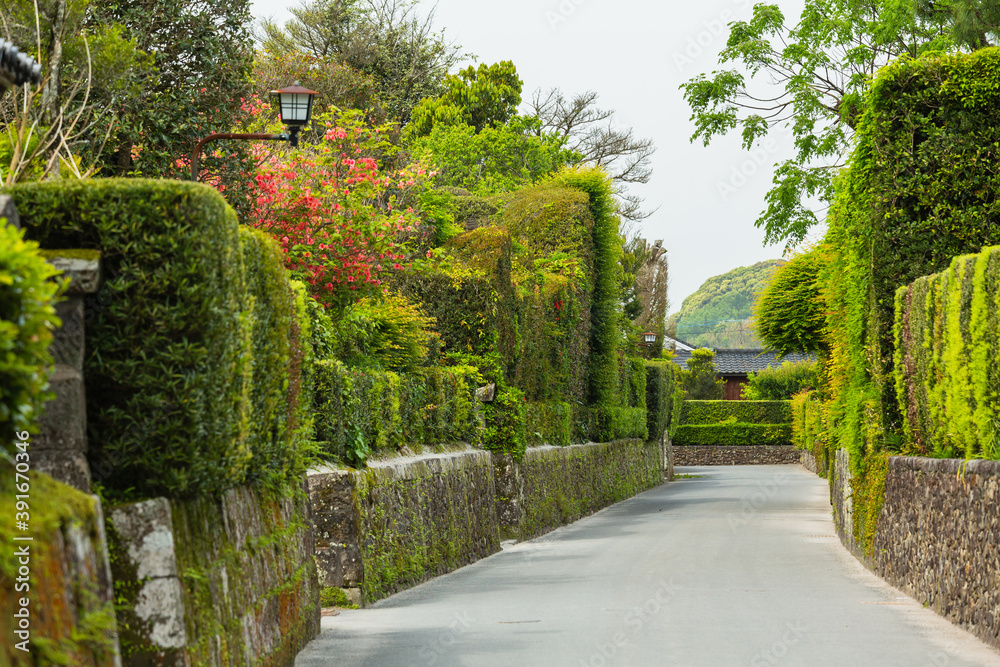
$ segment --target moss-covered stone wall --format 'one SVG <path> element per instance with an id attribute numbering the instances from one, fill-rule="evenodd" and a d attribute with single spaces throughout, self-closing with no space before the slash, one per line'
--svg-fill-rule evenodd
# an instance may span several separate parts
<path id="1" fill-rule="evenodd" d="M 349 599 L 360 604 L 371 602 L 499 551 L 499 533 L 494 504 L 495 489 L 489 452 L 470 449 L 371 462 L 366 470 L 326 469 L 311 472 L 308 477 L 321 585 L 325 589 L 347 589 Z"/>
<path id="2" fill-rule="evenodd" d="M 40 473 L 30 473 L 28 487 L 16 488 L 15 468 L 4 461 L 0 465 L 0 497 L 9 501 L 10 519 L 0 520 L 0 542 L 3 546 L 0 569 L 0 667 L 57 664 L 107 666 L 118 664 L 119 653 L 111 582 L 100 502 L 93 496 L 89 496 Z M 15 530 L 13 519 L 16 494 L 27 496 L 29 504 L 28 530 Z"/>
<path id="3" fill-rule="evenodd" d="M 116 595 L 122 604 L 118 612 L 123 657 L 125 665 L 291 665 L 300 649 L 319 632 L 319 596 L 307 495 L 304 486 L 276 495 L 243 487 L 226 492 L 221 499 L 204 498 L 186 501 L 157 499 L 116 507 L 110 514 L 108 530 Z"/>
<path id="4" fill-rule="evenodd" d="M 540 535 L 660 484 L 663 480 L 661 443 L 656 441 L 621 440 L 605 443 L 592 443 L 560 447 L 549 446 L 529 448 L 521 462 L 499 459 L 496 466 L 498 489 L 506 487 L 508 496 L 497 498 L 504 519 L 501 528 L 502 536 L 523 540 Z M 518 491 L 520 512 L 509 511 Z"/>
<path id="5" fill-rule="evenodd" d="M 855 497 L 866 491 L 850 469 L 847 450 L 839 449 L 829 471 L 834 519 L 840 537 L 845 546 L 878 575 L 946 618 L 995 647 L 1000 647 L 1000 515 L 996 512 L 1000 498 L 1000 462 L 983 460 L 937 459 L 918 457 L 888 457 L 885 471 L 884 498 L 873 527 L 858 537 L 854 507 Z"/>

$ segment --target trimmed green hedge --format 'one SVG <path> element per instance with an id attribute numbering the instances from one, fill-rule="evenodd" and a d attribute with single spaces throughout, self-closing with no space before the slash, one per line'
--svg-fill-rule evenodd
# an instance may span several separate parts
<path id="1" fill-rule="evenodd" d="M 791 406 L 790 401 L 718 401 L 684 400 L 680 423 L 688 425 L 713 424 L 730 420 L 754 424 L 786 424 L 792 422 Z"/>
<path id="2" fill-rule="evenodd" d="M 683 391 L 678 381 L 678 368 L 672 362 L 665 360 L 654 360 L 645 362 L 646 377 L 647 438 L 658 439 L 666 432 L 670 436 L 680 423 L 680 416 L 683 405 Z"/>
<path id="3" fill-rule="evenodd" d="M 791 424 L 759 424 L 732 422 L 733 423 L 682 425 L 677 428 L 673 441 L 674 446 L 738 446 L 761 445 L 788 445 L 792 443 Z"/>
<path id="4" fill-rule="evenodd" d="M 250 481 L 277 481 L 301 460 L 296 450 L 308 425 L 295 413 L 306 359 L 294 338 L 300 309 L 271 243 L 239 231 L 235 214 L 216 190 L 196 183 L 139 179 L 99 179 L 23 184 L 10 189 L 30 237 L 45 246 L 100 250 L 104 278 L 99 292 L 87 301 L 87 353 L 85 362 L 90 464 L 95 478 L 110 495 L 131 499 L 161 495 L 184 497 L 218 493 Z"/>
<path id="5" fill-rule="evenodd" d="M 53 304 L 59 285 L 50 279 L 59 272 L 38 255 L 36 243 L 22 241 L 23 232 L 7 226 L 5 218 L 0 218 L 0 448 L 12 453 L 17 434 L 32 430 L 43 404 L 50 396 L 48 389 L 48 369 L 54 361 L 48 350 L 53 338 L 52 327 L 59 324 Z"/>
<path id="6" fill-rule="evenodd" d="M 474 394 L 476 370 L 470 367 L 429 368 L 410 374 L 365 371 L 349 368 L 337 359 L 316 361 L 314 366 L 316 375 L 314 400 L 315 436 L 324 454 L 359 467 L 371 453 L 392 453 L 405 446 L 433 445 L 458 442 L 479 443 L 481 436 L 476 415 Z"/>
<path id="7" fill-rule="evenodd" d="M 896 345 L 894 369 L 897 396 L 910 446 L 918 453 L 944 457 L 1000 459 L 1000 334 L 1000 247 L 991 247 L 978 254 L 956 257 L 946 271 L 920 279 L 898 291 L 896 297 L 895 341 Z"/>

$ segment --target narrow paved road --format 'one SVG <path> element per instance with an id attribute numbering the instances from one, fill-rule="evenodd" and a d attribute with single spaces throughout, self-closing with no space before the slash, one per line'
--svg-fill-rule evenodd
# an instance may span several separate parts
<path id="1" fill-rule="evenodd" d="M 910 666 L 1000 665 L 1000 655 L 867 572 L 839 543 L 832 524 L 826 482 L 798 466 L 749 466 L 678 469 L 699 476 L 672 482 L 530 542 L 511 545 L 500 554 L 377 603 L 374 607 L 323 619 L 323 633 L 297 658 L 296 666 L 529 666 L 780 665 L 893 665 Z"/>

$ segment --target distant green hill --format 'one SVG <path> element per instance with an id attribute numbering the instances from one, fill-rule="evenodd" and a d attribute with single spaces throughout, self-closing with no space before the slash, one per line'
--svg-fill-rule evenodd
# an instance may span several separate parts
<path id="1" fill-rule="evenodd" d="M 678 338 L 700 347 L 729 348 L 754 348 L 763 347 L 752 326 L 751 315 L 757 296 L 768 283 L 778 267 L 785 264 L 785 260 L 776 259 L 763 261 L 749 267 L 741 267 L 724 274 L 710 278 L 694 293 L 684 300 L 681 310 L 670 317 L 667 329 Z"/>

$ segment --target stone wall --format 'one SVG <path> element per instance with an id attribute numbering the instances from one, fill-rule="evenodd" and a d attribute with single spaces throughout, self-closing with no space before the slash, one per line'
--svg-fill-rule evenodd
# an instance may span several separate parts
<path id="1" fill-rule="evenodd" d="M 494 502 L 496 496 L 490 453 L 469 448 L 461 451 L 423 455 L 371 462 L 366 470 L 323 469 L 310 472 L 308 479 L 321 587 L 345 590 L 354 604 L 366 604 L 499 551 L 499 534 Z"/>
<path id="2" fill-rule="evenodd" d="M 15 489 L 15 469 L 7 463 L 0 463 L 0 498 L 9 499 L 8 511 L 13 515 L 15 493 L 29 497 L 28 531 L 14 531 L 13 521 L 4 520 L 0 526 L 0 539 L 4 552 L 0 565 L 0 665 L 92 665 L 96 667 L 121 666 L 114 608 L 114 601 L 100 500 L 62 484 L 43 474 L 31 474 L 28 488 Z"/>
<path id="3" fill-rule="evenodd" d="M 35 469 L 48 474 L 59 481 L 89 493 L 91 486 L 91 472 L 87 461 L 86 410 L 83 370 L 85 347 L 84 327 L 85 321 L 84 297 L 97 291 L 100 278 L 99 252 L 77 251 L 42 251 L 49 262 L 62 272 L 61 277 L 70 280 L 62 299 L 56 306 L 56 313 L 63 324 L 54 332 L 54 339 L 50 349 L 55 363 L 50 379 L 50 388 L 55 394 L 55 398 L 47 403 L 39 423 L 40 431 L 35 440 Z"/>
<path id="4" fill-rule="evenodd" d="M 845 449 L 838 449 L 836 454 L 829 479 L 834 524 L 842 543 L 861 560 L 866 560 L 855 540 L 853 526 L 852 482 L 853 478 L 849 463 L 849 452 Z"/>
<path id="5" fill-rule="evenodd" d="M 515 462 L 506 457 L 494 456 L 499 495 L 497 501 L 503 536 L 522 540 L 529 539 L 581 518 L 662 483 L 664 452 L 661 443 L 654 441 L 625 440 L 607 443 L 593 443 L 560 447 L 529 447 L 522 462 Z"/>
<path id="6" fill-rule="evenodd" d="M 791 464 L 800 462 L 800 452 L 791 445 L 770 446 L 756 445 L 734 446 L 680 446 L 674 445 L 672 449 L 673 453 L 673 464 L 677 466 L 753 465 Z"/>
<path id="7" fill-rule="evenodd" d="M 924 602 L 947 619 L 973 633 L 991 645 L 1000 648 L 1000 481 L 1000 461 L 892 457 L 889 461 L 885 490 L 885 503 L 879 516 L 874 544 L 872 565 L 875 572 L 919 601 Z"/>
<path id="8" fill-rule="evenodd" d="M 304 489 L 278 497 L 244 488 L 228 491 L 220 500 L 204 499 L 185 501 L 154 499 L 118 507 L 110 513 L 108 529 L 116 594 L 127 603 L 118 616 L 125 665 L 291 665 L 297 652 L 319 632 L 319 597 L 307 495 Z"/>

